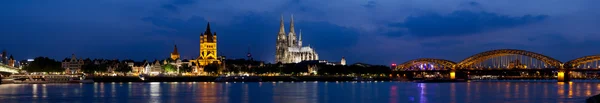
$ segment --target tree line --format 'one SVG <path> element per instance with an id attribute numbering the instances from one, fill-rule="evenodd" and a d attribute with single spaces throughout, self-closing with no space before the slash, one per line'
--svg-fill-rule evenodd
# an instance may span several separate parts
<path id="1" fill-rule="evenodd" d="M 388 66 L 380 65 L 372 65 L 360 63 L 349 65 L 328 65 L 324 63 L 307 62 L 284 64 L 280 63 L 272 64 L 267 64 L 261 61 L 248 60 L 244 59 L 229 59 L 222 61 L 223 64 L 212 63 L 204 67 L 205 72 L 216 74 L 221 72 L 230 73 L 239 73 L 243 72 L 248 73 L 262 74 L 267 73 L 294 74 L 305 73 L 310 72 L 308 68 L 313 67 L 317 71 L 317 75 L 336 75 L 359 74 L 389 74 L 393 71 Z M 127 73 L 132 71 L 132 68 L 126 63 L 134 63 L 134 60 L 122 60 L 124 61 L 114 60 L 96 59 L 92 60 L 88 58 L 83 60 L 84 64 L 81 68 L 81 72 L 88 73 L 107 72 L 110 67 L 115 73 Z M 29 72 L 62 72 L 66 70 L 61 67 L 61 62 L 45 57 L 37 57 L 28 65 L 23 67 L 23 69 Z M 193 67 L 185 63 L 178 67 L 168 63 L 161 65 L 163 72 L 169 72 L 171 73 L 179 71 L 178 73 L 193 72 Z M 150 64 L 154 62 L 146 62 Z"/>

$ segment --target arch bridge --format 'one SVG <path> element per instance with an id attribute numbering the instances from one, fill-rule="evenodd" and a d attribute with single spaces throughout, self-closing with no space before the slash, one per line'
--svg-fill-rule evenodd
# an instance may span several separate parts
<path id="1" fill-rule="evenodd" d="M 562 62 L 553 58 L 537 53 L 523 50 L 509 49 L 501 49 L 497 50 L 491 50 L 476 54 L 465 59 L 458 63 L 457 67 L 461 69 L 557 69 L 562 67 Z"/>
<path id="2" fill-rule="evenodd" d="M 479 53 L 471 56 L 457 63 L 449 60 L 430 58 L 424 58 L 416 59 L 408 61 L 396 66 L 396 71 L 427 70 L 458 70 L 462 69 L 475 70 L 491 70 L 522 69 L 559 69 L 563 67 L 563 63 L 553 58 L 537 53 L 523 50 L 511 49 L 499 49 L 497 50 L 492 50 Z M 582 63 L 576 60 L 573 65 L 578 66 Z M 594 60 L 600 60 L 600 55 L 596 55 L 598 56 L 594 56 Z M 436 67 L 438 68 L 428 69 L 427 66 L 432 65 L 429 67 Z M 424 67 L 423 64 L 428 64 Z M 585 61 L 589 59 L 586 59 L 581 62 Z"/>
<path id="3" fill-rule="evenodd" d="M 589 55 L 591 56 L 586 56 L 582 57 L 572 60 L 565 62 L 564 68 L 570 69 L 573 70 L 596 70 L 600 68 L 599 62 L 600 60 L 600 55 Z"/>
<path id="4" fill-rule="evenodd" d="M 463 73 L 467 75 L 503 75 L 503 77 L 528 78 L 554 78 L 564 82 L 568 81 L 572 78 L 597 78 L 600 79 L 600 55 L 593 55 L 581 57 L 564 63 L 556 59 L 542 54 L 524 50 L 512 49 L 498 49 L 496 50 L 485 51 L 468 57 L 458 63 L 449 60 L 430 58 L 423 58 L 411 60 L 398 65 L 395 67 L 395 71 L 401 74 L 420 72 L 428 72 L 449 73 L 450 78 L 454 78 L 455 74 Z M 593 71 L 596 73 L 585 73 L 583 72 Z"/>
<path id="5" fill-rule="evenodd" d="M 445 70 L 450 70 L 454 68 L 457 63 L 453 62 L 453 61 L 441 59 L 427 58 L 419 58 L 421 59 L 416 59 L 408 61 L 398 65 L 397 68 L 401 68 L 400 71 L 426 71 Z"/>

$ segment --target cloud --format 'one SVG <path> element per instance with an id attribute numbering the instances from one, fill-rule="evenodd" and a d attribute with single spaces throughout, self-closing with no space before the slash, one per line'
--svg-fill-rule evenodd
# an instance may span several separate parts
<path id="1" fill-rule="evenodd" d="M 422 42 L 421 45 L 426 47 L 430 47 L 431 49 L 431 47 L 436 48 L 445 47 L 454 45 L 463 44 L 464 42 L 465 41 L 453 40 L 440 40 L 442 41 L 428 42 Z"/>
<path id="2" fill-rule="evenodd" d="M 162 8 L 166 10 L 170 11 L 174 13 L 179 13 L 179 8 L 178 6 L 188 5 L 196 3 L 196 1 L 194 0 L 170 0 L 172 1 L 168 1 L 170 2 L 162 5 L 161 4 L 161 8 Z"/>
<path id="3" fill-rule="evenodd" d="M 178 36 L 186 36 L 195 35 L 199 34 L 203 29 L 204 31 L 203 27 L 206 27 L 207 22 L 204 17 L 194 16 L 186 20 L 179 19 L 166 17 L 158 16 L 149 16 L 151 17 L 147 17 L 140 19 L 143 21 L 148 22 L 160 28 L 154 30 L 159 31 L 163 31 L 161 32 L 166 33 L 168 34 L 163 34 L 161 35 Z"/>
<path id="4" fill-rule="evenodd" d="M 436 13 L 427 13 L 423 15 L 407 17 L 402 23 L 395 23 L 389 24 L 389 26 L 398 28 L 402 28 L 407 29 L 410 34 L 417 37 L 429 37 L 452 36 L 460 36 L 472 34 L 492 30 L 515 27 L 532 23 L 535 23 L 544 20 L 549 16 L 545 15 L 526 15 L 518 17 L 513 17 L 494 13 L 486 12 L 480 12 L 466 11 L 463 10 L 459 11 L 455 11 L 449 14 L 445 15 L 440 14 Z M 392 33 L 388 36 L 398 36 L 398 34 Z"/>
<path id="5" fill-rule="evenodd" d="M 376 4 L 376 2 L 374 1 L 368 1 L 367 4 L 363 5 L 365 8 L 375 8 Z"/>
<path id="6" fill-rule="evenodd" d="M 166 5 L 162 5 L 161 8 L 165 9 L 172 12 L 178 12 L 178 8 L 175 6 L 171 4 L 164 4 Z"/>

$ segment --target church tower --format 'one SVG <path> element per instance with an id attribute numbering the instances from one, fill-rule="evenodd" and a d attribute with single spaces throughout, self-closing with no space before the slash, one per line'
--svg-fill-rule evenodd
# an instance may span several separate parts
<path id="1" fill-rule="evenodd" d="M 190 63 L 194 63 L 196 66 L 196 70 L 193 71 L 197 72 L 203 72 L 203 67 L 212 63 L 222 64 L 218 57 L 217 52 L 217 37 L 216 32 L 211 32 L 210 25 L 211 24 L 207 24 L 207 27 L 205 32 L 200 35 L 200 53 L 197 59 L 195 60 L 190 60 Z"/>
<path id="2" fill-rule="evenodd" d="M 288 45 L 287 38 L 285 32 L 283 17 L 283 15 L 282 14 L 280 21 L 280 29 L 277 37 L 276 46 L 276 52 L 275 63 L 281 62 L 283 63 L 287 62 L 285 60 L 285 58 L 287 58 L 285 53 L 286 53 Z"/>
<path id="3" fill-rule="evenodd" d="M 8 65 L 12 67 L 15 67 L 15 61 L 12 55 L 11 54 L 8 61 Z"/>
<path id="4" fill-rule="evenodd" d="M 180 59 L 180 54 L 178 52 L 177 47 L 175 44 L 173 52 L 171 54 L 171 59 L 174 60 Z"/>
<path id="5" fill-rule="evenodd" d="M 296 47 L 298 42 L 296 39 L 297 38 L 295 33 L 294 26 L 294 19 L 292 14 L 291 16 L 290 27 L 290 31 L 288 35 L 288 43 L 290 44 L 287 44 L 291 47 Z"/>

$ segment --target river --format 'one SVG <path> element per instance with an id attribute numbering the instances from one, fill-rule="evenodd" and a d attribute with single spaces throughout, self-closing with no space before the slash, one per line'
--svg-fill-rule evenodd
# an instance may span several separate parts
<path id="1" fill-rule="evenodd" d="M 422 83 L 400 82 L 281 82 L 225 83 L 203 82 L 163 82 L 141 83 L 105 83 L 83 84 L 0 84 L 0 102 L 5 103 L 116 103 L 120 102 L 137 103 L 258 103 L 577 103 L 584 102 L 586 98 L 600 93 L 600 82 L 583 82 L 561 83 L 549 81 L 536 81 L 534 82 L 479 82 L 457 83 Z"/>

